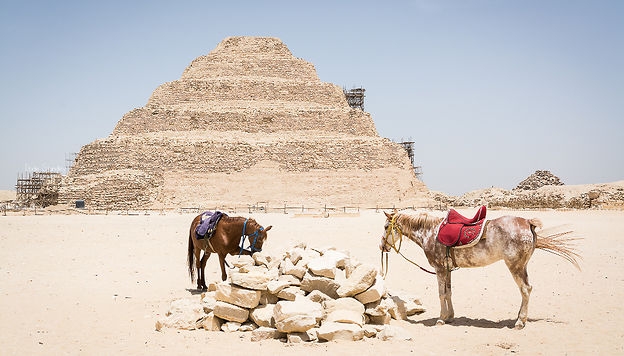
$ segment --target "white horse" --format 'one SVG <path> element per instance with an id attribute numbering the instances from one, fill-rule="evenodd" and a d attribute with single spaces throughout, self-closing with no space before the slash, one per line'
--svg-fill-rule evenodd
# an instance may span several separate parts
<path id="1" fill-rule="evenodd" d="M 382 254 L 393 249 L 399 253 L 402 237 L 406 236 L 422 248 L 430 264 L 435 270 L 438 282 L 441 310 L 437 324 L 442 325 L 453 321 L 454 313 L 451 297 L 451 272 L 453 267 L 482 267 L 500 260 L 504 260 L 520 290 L 522 301 L 515 327 L 520 330 L 526 325 L 529 299 L 532 288 L 528 281 L 527 264 L 535 249 L 541 249 L 561 256 L 579 268 L 576 258 L 580 256 L 569 243 L 576 239 L 569 236 L 572 231 L 552 234 L 548 236 L 539 236 L 534 229 L 543 225 L 539 219 L 528 219 L 512 216 L 504 216 L 485 222 L 481 239 L 473 247 L 449 248 L 438 241 L 436 237 L 437 230 L 443 219 L 423 213 L 411 215 L 395 212 L 391 214 L 385 213 L 387 218 L 380 247 Z"/>

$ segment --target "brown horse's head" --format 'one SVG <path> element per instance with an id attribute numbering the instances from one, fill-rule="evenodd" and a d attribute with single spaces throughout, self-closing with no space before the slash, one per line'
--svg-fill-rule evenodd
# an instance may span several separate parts
<path id="1" fill-rule="evenodd" d="M 267 233 L 273 226 L 269 226 L 265 228 L 258 224 L 254 219 L 250 218 L 246 223 L 246 227 L 244 229 L 244 233 L 248 239 L 250 246 L 250 252 L 253 253 L 262 251 L 262 247 L 267 238 Z"/>

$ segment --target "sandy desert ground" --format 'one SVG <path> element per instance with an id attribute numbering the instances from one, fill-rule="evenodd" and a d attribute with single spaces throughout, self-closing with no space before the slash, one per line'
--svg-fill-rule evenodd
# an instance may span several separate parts
<path id="1" fill-rule="evenodd" d="M 188 227 L 193 215 L 181 213 L 125 215 L 0 215 L 0 342 L 3 355 L 31 355 L 194 354 L 265 355 L 318 354 L 328 352 L 332 355 L 376 355 L 380 353 L 402 355 L 506 355 L 510 354 L 539 355 L 624 354 L 624 322 L 622 317 L 624 290 L 624 211 L 489 211 L 489 218 L 506 214 L 541 218 L 546 226 L 569 224 L 585 238 L 577 245 L 583 257 L 581 273 L 565 260 L 542 251 L 536 251 L 529 265 L 530 280 L 533 287 L 529 309 L 529 322 L 523 330 L 512 330 L 520 303 L 520 294 L 504 264 L 500 262 L 484 268 L 459 270 L 453 273 L 453 299 L 457 319 L 453 324 L 434 326 L 439 310 L 436 278 L 422 272 L 395 254 L 390 256 L 390 273 L 386 280 L 388 288 L 419 294 L 427 311 L 406 321 L 392 321 L 408 331 L 413 340 L 339 342 L 290 344 L 275 340 L 251 342 L 249 333 L 165 330 L 157 332 L 154 327 L 156 319 L 166 312 L 172 300 L 192 296 L 194 285 L 190 282 L 185 265 Z M 294 214 L 235 214 L 253 217 L 265 226 L 273 225 L 264 251 L 279 253 L 300 240 L 314 247 L 334 246 L 365 262 L 379 264 L 378 244 L 385 218 L 382 212 L 363 211 L 349 216 L 301 217 Z M 403 252 L 426 266 L 424 254 L 415 244 L 404 244 Z M 207 280 L 218 280 L 218 260 L 213 256 L 208 262 Z M 461 210 L 467 215 L 475 214 L 473 209 Z"/>

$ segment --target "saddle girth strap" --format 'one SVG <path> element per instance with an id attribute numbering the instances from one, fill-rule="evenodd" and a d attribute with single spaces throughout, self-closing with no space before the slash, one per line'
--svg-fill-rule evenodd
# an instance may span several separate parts
<path id="1" fill-rule="evenodd" d="M 451 272 L 456 270 L 460 268 L 457 265 L 455 257 L 454 250 L 452 247 L 446 246 L 446 258 L 445 256 L 446 265 L 448 272 Z"/>

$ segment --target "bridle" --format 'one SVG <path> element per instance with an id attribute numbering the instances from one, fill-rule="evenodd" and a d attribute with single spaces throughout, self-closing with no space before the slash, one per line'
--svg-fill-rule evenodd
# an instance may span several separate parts
<path id="1" fill-rule="evenodd" d="M 386 246 L 390 246 L 394 251 L 398 253 L 401 247 L 403 233 L 400 227 L 396 222 L 397 215 L 395 214 L 389 222 L 385 228 L 385 234 L 383 239 L 384 247 L 384 251 Z M 388 241 L 388 237 L 391 233 L 392 237 L 392 242 L 391 245 Z M 396 244 L 397 238 L 394 237 L 398 234 L 398 241 L 399 245 L 397 247 Z"/>
<path id="2" fill-rule="evenodd" d="M 409 259 L 401 253 L 400 249 L 401 249 L 403 233 L 400 227 L 396 222 L 396 219 L 398 214 L 394 214 L 385 229 L 385 233 L 383 239 L 383 247 L 381 250 L 381 270 L 384 280 L 386 276 L 388 271 L 388 254 L 386 250 L 386 246 L 390 246 L 393 250 L 404 258 L 404 259 L 418 267 L 423 271 L 435 275 L 436 273 L 428 270 L 422 267 L 415 262 Z M 386 253 L 385 272 L 384 271 L 384 263 L 383 259 L 384 253 Z M 392 237 L 392 243 L 388 243 L 388 237 L 391 233 Z M 398 234 L 398 247 L 397 244 L 397 238 L 394 237 Z"/>
<path id="3" fill-rule="evenodd" d="M 251 237 L 253 237 L 253 241 L 250 245 L 250 250 L 252 254 L 256 252 L 260 252 L 263 250 L 260 248 L 256 248 L 256 243 L 258 238 L 260 234 L 260 232 L 264 231 L 264 227 L 260 226 L 260 228 L 255 230 L 252 234 L 246 234 L 246 229 L 247 223 L 249 219 L 247 218 L 244 223 L 241 238 L 240 250 L 239 255 L 241 255 L 244 249 L 244 246 L 245 238 L 249 238 L 251 241 Z"/>

